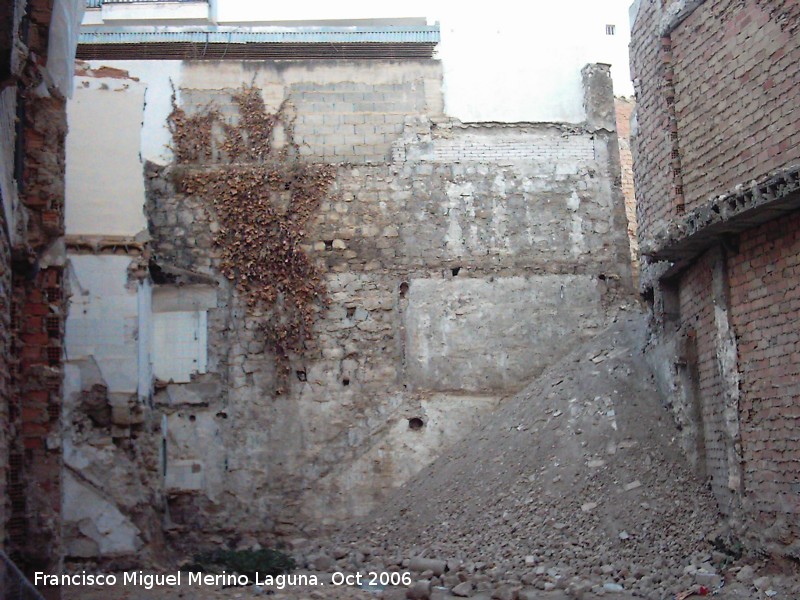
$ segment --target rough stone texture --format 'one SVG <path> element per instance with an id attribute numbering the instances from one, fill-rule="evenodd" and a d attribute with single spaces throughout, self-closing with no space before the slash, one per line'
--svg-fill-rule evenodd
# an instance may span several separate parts
<path id="1" fill-rule="evenodd" d="M 289 98 L 297 107 L 296 143 L 316 150 L 303 158 L 329 158 L 326 141 L 357 112 L 353 95 L 388 94 L 387 84 L 408 105 L 393 140 L 354 140 L 346 161 L 369 163 L 380 144 L 380 164 L 339 166 L 333 190 L 308 229 L 305 249 L 324 272 L 332 304 L 317 326 L 317 346 L 291 368 L 297 374 L 287 395 L 274 397 L 274 362 L 237 295 L 218 273 L 218 258 L 211 241 L 214 229 L 199 198 L 176 193 L 171 184 L 172 167 L 146 166 L 149 218 L 154 259 L 161 264 L 215 278 L 217 285 L 217 306 L 208 312 L 208 369 L 183 393 L 175 383 L 156 393 L 157 413 L 165 415 L 167 498 L 172 527 L 168 533 L 177 545 L 225 539 L 240 532 L 292 536 L 339 524 L 343 518 L 363 514 L 434 458 L 442 447 L 463 436 L 496 401 L 605 325 L 609 310 L 627 295 L 630 273 L 610 80 L 606 66 L 585 71 L 593 118 L 584 128 L 542 124 L 464 126 L 444 119 L 436 112 L 442 101 L 429 95 L 430 61 L 381 67 L 337 64 L 314 70 L 315 85 L 296 80 L 299 67 L 263 68 L 256 77 L 270 106 Z M 183 81 L 191 90 L 179 96 L 196 110 L 211 101 L 219 108 L 230 105 L 230 91 L 251 79 L 236 81 L 215 65 L 204 80 L 200 64 Z M 396 109 L 375 97 L 363 112 L 370 122 L 388 124 Z M 333 132 L 303 132 L 313 108 L 333 122 Z M 425 80 L 425 106 L 420 92 L 407 81 Z M 314 108 L 306 100 L 321 93 L 327 100 Z M 204 89 L 196 82 L 217 78 L 214 89 Z"/>
<path id="2" fill-rule="evenodd" d="M 478 278 L 440 280 L 434 279 L 411 279 L 406 322 L 406 371 L 411 389 L 418 390 L 485 392 L 500 389 L 513 389 L 518 382 L 538 373 L 551 361 L 554 351 L 560 353 L 564 338 L 580 339 L 597 331 L 602 309 L 597 277 L 587 275 L 540 276 L 500 278 L 494 281 Z M 536 307 L 536 315 L 526 315 L 532 305 Z M 476 340 L 480 340 L 481 351 L 476 353 Z"/>
<path id="3" fill-rule="evenodd" d="M 721 510 L 739 527 L 738 533 L 760 550 L 797 557 L 797 447 L 792 408 L 799 395 L 793 385 L 797 372 L 795 301 L 798 221 L 798 127 L 800 116 L 797 108 L 798 10 L 795 3 L 763 0 L 708 0 L 704 2 L 640 3 L 635 12 L 631 57 L 637 88 L 634 171 L 637 188 L 640 247 L 644 254 L 641 286 L 652 305 L 652 336 L 648 354 L 662 388 L 681 428 L 682 444 L 698 471 L 708 476 Z"/>
<path id="4" fill-rule="evenodd" d="M 662 408 L 639 346 L 645 339 L 646 319 L 633 308 L 602 333 L 553 364 L 484 420 L 482 427 L 451 448 L 378 507 L 374 513 L 334 539 L 335 546 L 363 553 L 362 563 L 415 568 L 415 556 L 446 561 L 450 569 L 443 576 L 427 575 L 433 585 L 452 589 L 465 580 L 475 586 L 461 586 L 489 598 L 561 598 L 546 591 L 563 592 L 565 598 L 594 598 L 614 589 L 626 597 L 667 598 L 691 586 L 698 563 L 707 561 L 707 544 L 720 533 L 713 498 L 701 481 L 691 476 L 676 443 L 675 428 Z M 708 561 L 707 571 L 717 572 Z M 516 593 L 527 587 L 525 596 Z"/>

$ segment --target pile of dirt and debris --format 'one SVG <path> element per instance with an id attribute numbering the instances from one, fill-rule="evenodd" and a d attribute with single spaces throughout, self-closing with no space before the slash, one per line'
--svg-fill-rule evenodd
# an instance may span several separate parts
<path id="1" fill-rule="evenodd" d="M 645 327 L 643 316 L 631 313 L 594 339 L 558 362 L 487 418 L 483 424 L 411 480 L 370 517 L 339 536 L 335 542 L 306 551 L 301 560 L 318 569 L 413 571 L 418 583 L 405 593 L 414 598 L 462 596 L 519 599 L 549 597 L 542 592 L 560 591 L 576 598 L 614 593 L 649 598 L 667 598 L 683 590 L 720 591 L 738 550 L 722 525 L 708 487 L 694 477 L 677 444 L 675 427 L 661 404 L 641 350 Z"/>
<path id="2" fill-rule="evenodd" d="M 553 365 L 517 395 L 507 400 L 477 428 L 401 488 L 372 515 L 330 540 L 295 540 L 294 553 L 302 572 L 318 575 L 318 586 L 221 588 L 192 598 L 256 598 L 268 593 L 275 598 L 426 600 L 469 597 L 475 600 L 546 600 L 612 598 L 680 599 L 709 594 L 725 599 L 800 598 L 799 578 L 782 574 L 764 558 L 741 557 L 741 549 L 723 526 L 708 487 L 694 477 L 677 443 L 675 426 L 662 405 L 641 351 L 645 330 L 644 317 L 630 311 L 605 332 Z M 114 595 L 101 589 L 95 597 L 83 590 L 82 599 L 126 597 L 151 600 L 175 597 L 166 588 L 155 595 Z"/>

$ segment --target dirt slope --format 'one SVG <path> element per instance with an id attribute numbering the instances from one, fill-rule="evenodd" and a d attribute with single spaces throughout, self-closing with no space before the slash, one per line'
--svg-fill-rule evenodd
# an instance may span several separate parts
<path id="1" fill-rule="evenodd" d="M 643 337 L 643 319 L 636 313 L 619 319 L 611 328 L 552 367 L 486 419 L 485 423 L 408 483 L 376 513 L 339 540 L 367 541 L 375 547 L 371 553 L 389 556 L 420 554 L 468 562 L 467 570 L 488 572 L 494 585 L 506 578 L 535 586 L 598 587 L 617 584 L 648 597 L 660 597 L 670 591 L 694 585 L 692 570 L 711 558 L 709 541 L 720 533 L 715 505 L 707 489 L 693 478 L 674 438 L 675 428 L 661 407 L 651 376 L 643 360 L 639 342 Z"/>

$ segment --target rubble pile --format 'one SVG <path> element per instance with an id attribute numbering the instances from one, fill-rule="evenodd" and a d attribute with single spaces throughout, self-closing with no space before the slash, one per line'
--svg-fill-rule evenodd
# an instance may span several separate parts
<path id="1" fill-rule="evenodd" d="M 544 372 L 525 389 L 507 401 L 479 427 L 409 482 L 374 514 L 343 534 L 328 547 L 319 546 L 304 553 L 307 566 L 315 570 L 412 571 L 415 582 L 406 590 L 384 590 L 384 597 L 474 597 L 524 600 L 551 591 L 582 598 L 613 593 L 646 598 L 667 598 L 682 590 L 718 591 L 723 583 L 722 570 L 734 562 L 738 549 L 723 528 L 709 489 L 694 477 L 674 438 L 675 428 L 662 405 L 640 351 L 645 327 L 639 315 L 630 315 Z"/>

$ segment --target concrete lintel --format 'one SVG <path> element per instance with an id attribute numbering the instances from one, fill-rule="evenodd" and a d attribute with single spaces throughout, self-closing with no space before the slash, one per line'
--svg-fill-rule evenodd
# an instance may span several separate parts
<path id="1" fill-rule="evenodd" d="M 134 237 L 128 236 L 103 236 L 81 235 L 68 235 L 63 238 L 66 245 L 66 249 L 72 254 L 120 254 L 143 255 L 146 249 L 146 236 L 138 235 Z"/>
<path id="2" fill-rule="evenodd" d="M 800 209 L 800 164 L 778 172 L 762 182 L 711 199 L 698 208 L 671 222 L 665 232 L 657 237 L 643 242 L 640 253 L 654 261 L 664 260 L 678 262 L 690 260 L 727 236 L 735 234 L 788 213 Z"/>

